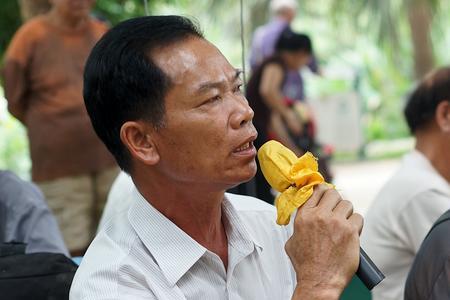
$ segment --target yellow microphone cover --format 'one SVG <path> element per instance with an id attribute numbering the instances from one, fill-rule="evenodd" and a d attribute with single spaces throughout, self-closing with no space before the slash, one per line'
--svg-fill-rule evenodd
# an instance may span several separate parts
<path id="1" fill-rule="evenodd" d="M 275 205 L 277 210 L 277 223 L 280 225 L 288 225 L 291 214 L 308 200 L 312 195 L 314 186 L 325 182 L 323 177 L 318 171 L 318 164 L 317 160 L 310 152 L 306 152 L 303 156 L 298 157 L 289 149 L 277 141 L 272 140 L 265 143 L 258 151 L 258 158 L 262 173 L 271 186 L 280 193 L 275 201 Z"/>

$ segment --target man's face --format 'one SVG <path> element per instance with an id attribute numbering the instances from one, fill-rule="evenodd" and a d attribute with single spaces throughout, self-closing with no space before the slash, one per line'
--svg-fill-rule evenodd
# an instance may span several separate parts
<path id="1" fill-rule="evenodd" d="M 298 51 L 294 52 L 287 52 L 286 59 L 288 61 L 286 61 L 288 68 L 293 70 L 297 70 L 303 67 L 309 63 L 311 59 L 311 55 L 306 52 L 302 51 Z"/>
<path id="2" fill-rule="evenodd" d="M 72 19 L 75 18 L 84 18 L 89 16 L 91 9 L 95 2 L 95 0 L 52 0 L 51 2 L 56 9 L 58 13 L 64 17 Z"/>
<path id="3" fill-rule="evenodd" d="M 165 126 L 155 134 L 155 143 L 160 156 L 160 160 L 157 166 L 162 173 L 176 182 L 198 183 L 225 189 L 252 178 L 257 170 L 255 161 L 256 151 L 253 145 L 253 141 L 256 137 L 256 131 L 251 122 L 254 114 L 241 90 L 242 81 L 239 77 L 239 73 L 212 44 L 203 39 L 192 37 L 174 45 L 153 51 L 151 54 L 155 62 L 170 78 L 173 84 L 165 98 Z"/>

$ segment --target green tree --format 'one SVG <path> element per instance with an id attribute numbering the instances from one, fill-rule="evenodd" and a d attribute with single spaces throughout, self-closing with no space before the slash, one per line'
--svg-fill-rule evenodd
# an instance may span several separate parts
<path id="1" fill-rule="evenodd" d="M 12 36 L 17 29 L 21 23 L 20 12 L 18 2 L 15 0 L 5 0 L 1 2 L 0 17 L 0 58 L 2 58 L 8 44 Z"/>
<path id="2" fill-rule="evenodd" d="M 354 20 L 358 26 L 362 26 L 366 31 L 368 29 L 376 32 L 378 39 L 385 48 L 387 48 L 396 63 L 400 59 L 401 55 L 399 55 L 400 40 L 409 30 L 409 39 L 413 54 L 413 65 L 416 78 L 421 78 L 434 67 L 435 58 L 431 38 L 431 27 L 434 15 L 441 1 L 437 0 L 362 0 L 358 1 L 348 0 L 333 0 L 331 7 L 332 14 L 340 21 L 347 19 L 351 16 L 355 16 Z"/>

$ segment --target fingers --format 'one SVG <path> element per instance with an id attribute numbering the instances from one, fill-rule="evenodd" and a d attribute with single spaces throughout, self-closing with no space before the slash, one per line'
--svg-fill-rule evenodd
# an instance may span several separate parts
<path id="1" fill-rule="evenodd" d="M 348 219 L 348 220 L 353 227 L 357 230 L 360 235 L 363 227 L 364 222 L 363 218 L 360 214 L 356 213 L 353 213 Z"/>
<path id="2" fill-rule="evenodd" d="M 308 208 L 316 207 L 319 203 L 325 192 L 330 189 L 327 185 L 323 184 L 321 184 L 315 187 L 314 186 L 314 191 L 311 197 L 304 203 L 303 207 Z"/>
<path id="3" fill-rule="evenodd" d="M 325 184 L 320 184 L 314 188 L 314 192 L 308 201 L 303 205 L 308 208 L 317 207 L 321 210 L 331 212 L 337 205 L 342 199 L 339 193 L 334 189 Z"/>
<path id="4" fill-rule="evenodd" d="M 342 200 L 342 198 L 338 192 L 334 189 L 330 188 L 328 188 L 324 193 L 318 205 L 318 209 L 319 208 L 325 212 L 332 212 L 336 207 Z"/>
<path id="5" fill-rule="evenodd" d="M 306 213 L 305 209 L 307 210 L 313 208 L 316 212 L 317 215 L 325 216 L 330 218 L 334 215 L 339 218 L 346 219 L 355 230 L 361 233 L 363 225 L 363 217 L 359 214 L 353 213 L 353 206 L 351 202 L 347 200 L 343 200 L 339 193 L 335 190 L 324 184 L 322 184 L 315 187 L 312 195 L 308 201 L 300 208 L 299 213 L 297 213 L 296 220 L 302 217 L 299 215 Z"/>
<path id="6" fill-rule="evenodd" d="M 343 216 L 347 219 L 353 214 L 353 206 L 351 202 L 347 200 L 341 200 L 332 211 L 338 215 Z"/>

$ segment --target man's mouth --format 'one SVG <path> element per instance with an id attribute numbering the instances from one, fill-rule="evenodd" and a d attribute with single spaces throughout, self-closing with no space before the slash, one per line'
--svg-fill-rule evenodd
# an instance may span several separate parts
<path id="1" fill-rule="evenodd" d="M 253 141 L 251 141 L 246 143 L 234 150 L 234 152 L 242 152 L 248 149 L 253 148 Z"/>

